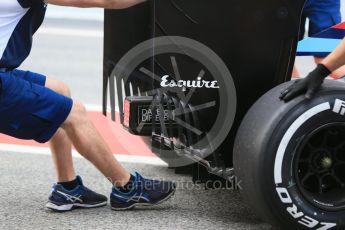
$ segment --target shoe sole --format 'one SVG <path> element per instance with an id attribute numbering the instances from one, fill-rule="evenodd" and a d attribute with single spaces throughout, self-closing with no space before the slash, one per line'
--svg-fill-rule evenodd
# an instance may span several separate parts
<path id="1" fill-rule="evenodd" d="M 93 208 L 102 207 L 107 205 L 107 201 L 100 203 L 91 205 L 89 204 L 74 204 L 60 205 L 60 206 L 53 203 L 49 202 L 46 204 L 46 208 L 50 209 L 54 211 L 63 212 L 70 211 L 76 208 L 85 208 L 83 209 Z"/>
<path id="2" fill-rule="evenodd" d="M 158 205 L 166 201 L 172 197 L 175 193 L 176 189 L 174 190 L 166 197 L 162 200 L 161 200 L 156 203 L 135 203 L 132 205 L 128 207 L 124 208 L 117 208 L 111 207 L 112 210 L 117 211 L 124 211 L 134 209 L 136 207 L 149 207 Z"/>

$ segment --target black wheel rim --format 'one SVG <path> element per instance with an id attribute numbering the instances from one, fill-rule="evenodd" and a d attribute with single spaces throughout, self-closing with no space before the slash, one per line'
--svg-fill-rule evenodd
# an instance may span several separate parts
<path id="1" fill-rule="evenodd" d="M 295 160 L 295 177 L 298 187 L 306 199 L 314 205 L 325 210 L 332 211 L 345 210 L 345 124 L 341 123 L 330 123 L 315 130 L 304 138 L 304 139 L 298 148 Z"/>

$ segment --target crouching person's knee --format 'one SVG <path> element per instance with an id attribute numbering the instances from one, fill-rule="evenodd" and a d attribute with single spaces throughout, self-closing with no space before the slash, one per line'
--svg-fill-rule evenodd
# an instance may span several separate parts
<path id="1" fill-rule="evenodd" d="M 45 85 L 48 89 L 49 88 L 54 91 L 65 96 L 70 97 L 71 95 L 71 93 L 69 87 L 64 83 L 58 80 L 51 78 L 47 78 Z"/>
<path id="2" fill-rule="evenodd" d="M 71 92 L 69 87 L 64 83 L 61 82 L 60 87 L 59 85 L 60 91 L 60 93 L 65 96 L 69 97 L 71 96 Z"/>
<path id="3" fill-rule="evenodd" d="M 86 118 L 87 120 L 87 115 L 85 106 L 80 102 L 75 100 L 73 100 L 73 105 L 71 111 L 69 115 L 63 124 L 62 123 L 62 128 L 64 128 L 64 129 L 69 127 L 78 126 L 78 124 L 85 122 Z"/>

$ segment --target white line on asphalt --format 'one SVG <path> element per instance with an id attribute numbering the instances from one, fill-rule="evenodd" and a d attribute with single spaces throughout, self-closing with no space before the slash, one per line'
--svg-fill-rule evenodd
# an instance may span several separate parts
<path id="1" fill-rule="evenodd" d="M 48 27 L 43 27 L 39 29 L 37 33 L 40 34 L 51 35 L 70 36 L 90 37 L 97 38 L 103 38 L 103 31 L 99 30 L 87 30 L 75 29 L 71 29 Z"/>
<path id="2" fill-rule="evenodd" d="M 50 149 L 47 147 L 37 147 L 20 145 L 8 144 L 0 144 L 0 151 L 2 151 L 20 153 L 39 155 L 51 155 Z M 114 154 L 117 160 L 123 163 L 135 163 L 152 165 L 159 166 L 166 166 L 168 165 L 157 157 L 138 156 L 134 155 Z M 72 156 L 76 158 L 82 158 L 82 157 L 77 151 L 73 150 Z"/>

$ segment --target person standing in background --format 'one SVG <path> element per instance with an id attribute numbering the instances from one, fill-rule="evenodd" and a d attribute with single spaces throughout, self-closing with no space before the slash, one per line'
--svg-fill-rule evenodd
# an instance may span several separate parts
<path id="1" fill-rule="evenodd" d="M 305 27 L 307 18 L 309 21 L 309 27 L 308 36 L 311 37 L 337 24 L 341 23 L 341 5 L 340 0 L 307 0 L 303 10 L 301 23 L 299 36 L 299 40 L 303 39 L 305 35 Z M 330 76 L 335 79 L 341 78 L 345 76 L 345 66 L 341 66 L 341 67 L 333 71 L 333 72 Z M 299 78 L 300 76 L 299 71 L 295 65 L 292 74 L 292 78 Z M 325 56 L 318 56 L 313 58 L 316 64 L 321 63 Z"/>

